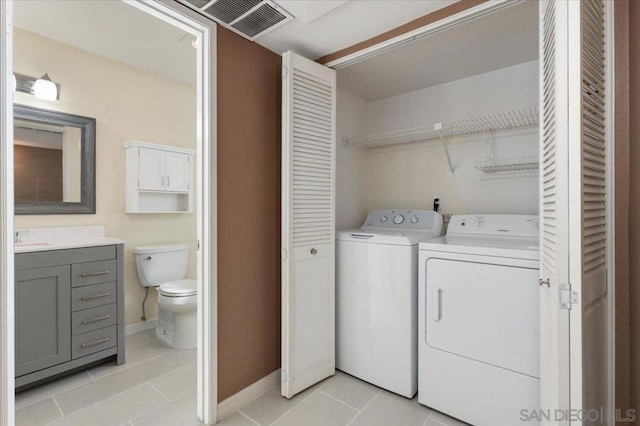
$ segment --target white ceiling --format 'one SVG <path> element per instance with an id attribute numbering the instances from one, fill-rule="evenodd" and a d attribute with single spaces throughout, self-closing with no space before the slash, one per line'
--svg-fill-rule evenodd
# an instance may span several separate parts
<path id="1" fill-rule="evenodd" d="M 368 101 L 378 99 L 532 60 L 537 57 L 537 1 L 528 1 L 523 4 L 514 6 L 372 58 L 339 71 L 338 85 Z M 196 71 L 195 49 L 191 45 L 191 35 L 120 1 L 68 0 L 31 0 L 15 2 L 15 26 L 95 54 L 128 64 L 188 84 L 194 84 Z M 297 18 L 257 40 L 260 44 L 278 53 L 291 50 L 311 58 L 317 58 L 355 44 L 455 2 L 449 0 L 275 0 Z"/>
<path id="2" fill-rule="evenodd" d="M 196 51 L 191 44 L 192 37 L 183 31 L 120 1 L 70 0 L 53 1 L 49 0 L 14 1 L 14 22 L 15 26 L 74 47 L 188 84 L 195 85 L 196 73 Z"/>
<path id="3" fill-rule="evenodd" d="M 15 2 L 15 26 L 89 52 L 137 67 L 188 84 L 194 84 L 196 69 L 195 52 L 184 32 L 119 1 L 73 0 L 27 0 Z M 258 39 L 258 43 L 279 54 L 291 50 L 313 59 L 329 54 L 382 33 L 424 15 L 456 2 L 456 0 L 275 0 L 278 4 L 292 14 L 296 19 Z"/>
<path id="4" fill-rule="evenodd" d="M 538 5 L 536 1 L 526 1 L 464 23 L 342 69 L 338 70 L 338 86 L 369 102 L 476 75 L 537 59 L 538 55 Z"/>
<path id="5" fill-rule="evenodd" d="M 323 1 L 312 0 L 275 0 L 275 2 L 293 15 L 296 19 L 272 31 L 256 40 L 256 42 L 279 54 L 290 50 L 314 60 L 375 36 L 434 11 L 456 2 L 456 0 L 378 0 Z M 303 21 L 315 16 L 308 24 Z M 325 12 L 319 15 L 318 10 Z"/>
<path id="6" fill-rule="evenodd" d="M 312 1 L 304 0 L 276 0 L 276 3 L 286 10 L 297 19 L 300 20 L 306 24 L 308 24 L 325 15 L 331 11 L 345 4 L 348 0 L 316 0 Z"/>

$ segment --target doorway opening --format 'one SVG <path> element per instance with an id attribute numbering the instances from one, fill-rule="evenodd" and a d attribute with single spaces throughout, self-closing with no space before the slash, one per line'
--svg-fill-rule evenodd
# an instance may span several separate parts
<path id="1" fill-rule="evenodd" d="M 128 412 L 112 407 L 108 413 L 127 417 L 124 423 L 151 413 L 149 403 L 156 406 L 156 416 L 163 416 L 163 411 L 176 412 L 171 405 L 188 398 L 185 415 L 211 424 L 216 418 L 216 335 L 216 233 L 215 88 L 215 24 L 177 3 L 125 1 L 119 2 L 7 2 L 6 10 L 13 18 L 10 48 L 3 51 L 3 78 L 15 74 L 40 76 L 39 69 L 45 68 L 59 91 L 55 99 L 44 100 L 30 93 L 2 92 L 9 124 L 13 120 L 12 103 L 95 118 L 95 215 L 21 215 L 13 219 L 13 211 L 5 203 L 3 238 L 7 262 L 3 262 L 3 294 L 9 295 L 3 307 L 3 380 L 7 385 L 2 400 L 7 423 L 13 423 L 13 386 L 23 391 L 16 396 L 17 424 L 27 424 L 23 415 L 32 404 L 51 409 L 52 420 L 77 421 L 119 399 L 131 402 L 126 393 L 146 396 Z M 102 232 L 117 249 L 118 255 L 112 260 L 96 260 L 113 264 L 118 276 L 107 283 L 110 273 L 78 285 L 73 281 L 74 261 L 70 264 L 71 323 L 78 317 L 81 325 L 93 324 L 90 331 L 72 326 L 67 332 L 71 349 L 69 359 L 38 371 L 43 377 L 31 376 L 27 384 L 19 364 L 24 354 L 19 326 L 13 339 L 13 316 L 19 319 L 21 292 L 11 288 L 20 275 L 12 267 L 18 257 L 38 250 L 43 256 L 56 251 L 55 230 L 64 227 L 66 232 Z M 158 153 L 163 189 L 141 187 L 129 166 L 131 142 L 139 143 L 135 157 L 142 158 L 139 151 Z M 184 266 L 173 260 L 169 263 L 182 271 L 161 271 L 177 285 L 163 290 L 165 280 L 149 267 L 146 275 L 140 263 L 165 254 L 178 246 L 183 254 Z M 116 300 L 106 296 L 86 310 L 72 304 L 75 293 L 113 285 Z M 2 134 L 5 183 L 13 185 L 14 160 L 12 128 L 6 128 Z M 89 333 L 114 333 L 84 342 L 87 364 L 79 363 L 85 353 L 75 353 L 72 347 Z M 101 385 L 117 379 L 117 375 L 130 378 L 128 389 L 108 389 Z M 118 354 L 114 363 L 95 365 L 99 352 L 109 356 L 115 350 Z M 176 308 L 176 301 L 188 301 L 191 307 L 188 315 Z M 3 198 L 13 203 L 13 188 L 3 187 Z M 22 247 L 14 247 L 14 231 L 21 230 Z M 149 162 L 140 160 L 138 173 L 149 173 Z M 52 238 L 36 250 L 32 250 L 37 238 Z M 114 310 L 100 315 L 84 318 L 91 310 Z M 76 235 L 89 245 L 95 235 Z M 47 380 L 69 373 L 76 373 L 51 383 Z M 184 329 L 198 330 L 184 339 Z M 61 152 L 63 170 L 69 163 Z M 68 180 L 63 173 L 63 194 Z M 189 327 L 180 323 L 188 316 Z M 124 357 L 119 346 L 128 347 Z M 154 248 L 158 255 L 145 254 Z M 93 270 L 81 276 L 93 276 Z M 180 282 L 183 277 L 194 281 Z"/>

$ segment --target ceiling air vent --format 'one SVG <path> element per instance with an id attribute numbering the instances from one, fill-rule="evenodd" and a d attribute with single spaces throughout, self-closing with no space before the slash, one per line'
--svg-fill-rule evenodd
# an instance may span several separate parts
<path id="1" fill-rule="evenodd" d="M 291 15 L 279 6 L 269 0 L 179 0 L 183 3 L 189 6 L 204 15 L 214 20 L 223 26 L 237 33 L 250 40 L 254 40 L 274 29 L 293 19 Z"/>

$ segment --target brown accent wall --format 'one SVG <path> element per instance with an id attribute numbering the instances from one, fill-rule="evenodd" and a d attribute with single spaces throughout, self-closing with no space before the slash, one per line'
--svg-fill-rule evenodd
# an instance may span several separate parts
<path id="1" fill-rule="evenodd" d="M 615 78 L 616 115 L 615 120 L 615 156 L 616 160 L 615 181 L 615 222 L 616 258 L 615 273 L 616 287 L 615 291 L 616 317 L 615 331 L 616 347 L 616 408 L 624 410 L 630 407 L 630 353 L 629 278 L 629 95 L 629 3 L 624 0 L 614 3 L 615 27 L 615 53 L 616 57 Z"/>
<path id="2" fill-rule="evenodd" d="M 218 26 L 217 38 L 218 184 L 218 396 L 221 401 L 280 368 L 280 260 L 281 86 L 281 56 Z"/>
<path id="3" fill-rule="evenodd" d="M 370 47 L 419 28 L 448 17 L 483 3 L 488 0 L 461 0 L 453 4 L 418 18 L 391 30 L 328 55 L 322 57 L 316 60 L 319 64 L 325 64 L 340 58 Z"/>
<path id="4" fill-rule="evenodd" d="M 614 2 L 615 30 L 615 100 L 615 156 L 616 160 L 615 181 L 615 224 L 616 257 L 615 274 L 616 286 L 615 290 L 616 320 L 615 328 L 616 350 L 616 396 L 615 407 L 624 410 L 630 407 L 630 358 L 629 273 L 629 97 L 629 5 L 627 0 Z"/>
<path id="5" fill-rule="evenodd" d="M 630 338 L 630 407 L 640 410 L 640 289 L 638 285 L 640 281 L 640 168 L 637 164 L 640 164 L 640 2 L 634 0 L 628 2 L 629 12 L 629 141 L 629 236 L 629 298 Z"/>

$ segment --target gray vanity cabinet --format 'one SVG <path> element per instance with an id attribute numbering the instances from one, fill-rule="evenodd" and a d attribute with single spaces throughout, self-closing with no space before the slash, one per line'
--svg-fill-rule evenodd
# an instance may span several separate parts
<path id="1" fill-rule="evenodd" d="M 71 357 L 71 320 L 69 315 L 70 309 L 70 270 L 68 266 L 56 266 L 16 271 L 15 304 L 16 327 L 15 334 L 15 367 L 16 377 L 69 361 Z"/>
<path id="2" fill-rule="evenodd" d="M 124 325 L 123 244 L 115 245 L 23 253 L 15 254 L 15 292 L 16 296 L 15 315 L 15 330 L 16 388 L 20 390 L 32 385 L 105 360 L 114 359 L 118 365 L 124 363 Z"/>

